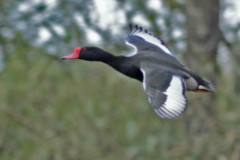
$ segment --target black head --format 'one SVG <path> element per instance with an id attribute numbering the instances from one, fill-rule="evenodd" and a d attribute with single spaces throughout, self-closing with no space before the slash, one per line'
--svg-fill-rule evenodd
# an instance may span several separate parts
<path id="1" fill-rule="evenodd" d="M 106 58 L 110 57 L 110 54 L 104 51 L 99 48 L 95 47 L 85 47 L 79 48 L 81 47 L 77 47 L 75 48 L 73 53 L 67 56 L 62 57 L 61 59 L 66 59 L 70 60 L 75 59 L 81 59 L 91 61 L 96 61 L 100 60 L 99 61 Z"/>
<path id="2" fill-rule="evenodd" d="M 79 48 L 81 47 L 76 47 L 73 52 L 73 53 L 67 56 L 61 57 L 61 59 L 83 59 L 83 58 L 91 55 L 95 53 L 99 52 L 100 49 L 96 47 L 85 47 Z"/>

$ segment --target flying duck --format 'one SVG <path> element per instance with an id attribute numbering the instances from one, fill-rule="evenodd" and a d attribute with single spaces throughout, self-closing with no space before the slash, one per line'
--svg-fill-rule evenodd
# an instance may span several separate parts
<path id="1" fill-rule="evenodd" d="M 188 68 L 179 62 L 172 51 L 168 48 L 162 40 L 140 26 L 134 26 L 130 25 L 130 30 L 125 40 L 126 43 L 135 49 L 134 54 L 128 55 L 116 56 L 96 47 L 76 47 L 73 53 L 67 56 L 61 58 L 65 60 L 78 59 L 89 61 L 99 61 L 107 64 L 124 75 L 142 82 L 144 90 L 152 107 L 156 114 L 162 118 L 172 119 L 181 117 L 187 108 L 187 99 L 185 95 L 185 91 L 202 92 L 214 92 L 215 90 L 209 81 L 205 80 L 195 73 L 191 72 Z"/>

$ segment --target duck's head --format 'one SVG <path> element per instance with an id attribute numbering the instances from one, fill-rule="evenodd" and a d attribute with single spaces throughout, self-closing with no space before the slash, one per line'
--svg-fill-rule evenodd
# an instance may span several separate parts
<path id="1" fill-rule="evenodd" d="M 66 60 L 80 59 L 87 60 L 92 60 L 97 59 L 100 55 L 101 57 L 102 50 L 96 47 L 76 47 L 73 52 L 72 54 L 65 56 L 61 57 L 61 59 Z"/>

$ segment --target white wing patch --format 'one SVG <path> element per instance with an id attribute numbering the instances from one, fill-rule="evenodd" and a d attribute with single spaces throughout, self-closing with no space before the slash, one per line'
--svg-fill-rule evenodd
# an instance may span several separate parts
<path id="1" fill-rule="evenodd" d="M 140 27 L 136 25 L 134 29 L 131 25 L 130 28 L 130 32 L 128 36 L 133 36 L 131 35 L 141 37 L 143 39 L 147 42 L 152 44 L 158 47 L 162 50 L 167 54 L 173 56 L 175 55 L 165 46 L 165 45 L 163 41 L 155 36 L 151 33 L 146 30 L 143 30 L 142 27 Z M 127 44 L 133 47 L 134 46 L 135 49 L 137 47 L 135 46 L 131 44 L 126 41 Z"/>
<path id="2" fill-rule="evenodd" d="M 134 48 L 134 49 L 133 53 L 131 53 L 127 55 L 126 56 L 126 57 L 130 57 L 136 54 L 137 54 L 137 47 L 134 45 L 126 41 L 125 42 L 126 44 Z"/>
<path id="3" fill-rule="evenodd" d="M 159 108 L 154 109 L 158 112 L 164 112 L 167 116 L 163 118 L 175 118 L 180 116 L 184 111 L 186 107 L 187 101 L 185 96 L 184 95 L 185 85 L 182 81 L 181 77 L 177 76 L 173 76 L 169 86 L 165 92 L 163 92 L 167 97 L 166 101 L 164 102 L 163 106 L 159 106 Z M 160 116 L 162 117 L 161 114 Z"/>
<path id="4" fill-rule="evenodd" d="M 146 41 L 152 44 L 157 46 L 165 52 L 170 55 L 173 56 L 173 55 L 167 47 L 163 44 L 162 44 L 161 40 L 160 40 L 152 35 L 148 33 L 146 33 L 142 31 L 143 32 L 138 32 L 133 34 L 133 35 L 138 36 L 142 38 Z"/>
<path id="5" fill-rule="evenodd" d="M 167 71 L 150 69 L 146 70 L 147 69 L 140 68 L 141 71 L 143 75 L 143 87 L 148 96 L 148 99 L 154 110 L 160 117 L 165 118 L 169 118 L 171 119 L 180 117 L 186 110 L 187 106 L 187 99 L 185 95 L 186 87 L 186 85 L 182 77 L 177 75 L 171 74 L 171 73 Z"/>
<path id="6" fill-rule="evenodd" d="M 142 84 L 143 82 L 143 87 L 146 92 L 146 72 L 142 69 L 140 69 L 143 74 L 143 80 Z M 149 98 L 150 104 L 151 102 Z"/>

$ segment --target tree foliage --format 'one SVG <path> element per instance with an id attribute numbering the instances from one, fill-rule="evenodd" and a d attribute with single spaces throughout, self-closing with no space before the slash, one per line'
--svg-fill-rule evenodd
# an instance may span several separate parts
<path id="1" fill-rule="evenodd" d="M 240 133 L 238 126 L 239 118 L 239 98 L 240 93 L 238 80 L 240 76 L 239 67 L 239 29 L 240 21 L 232 25 L 225 17 L 225 12 L 232 8 L 227 0 L 221 1 L 174 0 L 161 1 L 156 0 L 146 1 L 131 1 L 121 0 L 101 1 L 110 14 L 101 15 L 95 1 L 32 1 L 28 0 L 16 1 L 12 0 L 6 1 L 0 0 L 0 52 L 1 58 L 0 91 L 0 159 L 6 160 L 15 159 L 59 159 L 110 159 L 236 159 L 240 158 L 238 141 Z M 129 51 L 123 40 L 128 31 L 127 27 L 130 22 L 142 25 L 163 38 L 167 43 L 188 66 L 214 82 L 217 87 L 217 93 L 213 95 L 189 93 L 190 101 L 188 112 L 179 120 L 168 120 L 160 119 L 150 108 L 140 83 L 123 76 L 102 64 L 76 61 L 72 62 L 63 62 L 58 58 L 64 54 L 71 52 L 75 46 L 95 45 L 117 54 L 123 54 Z M 99 41 L 93 39 L 99 36 Z"/>

